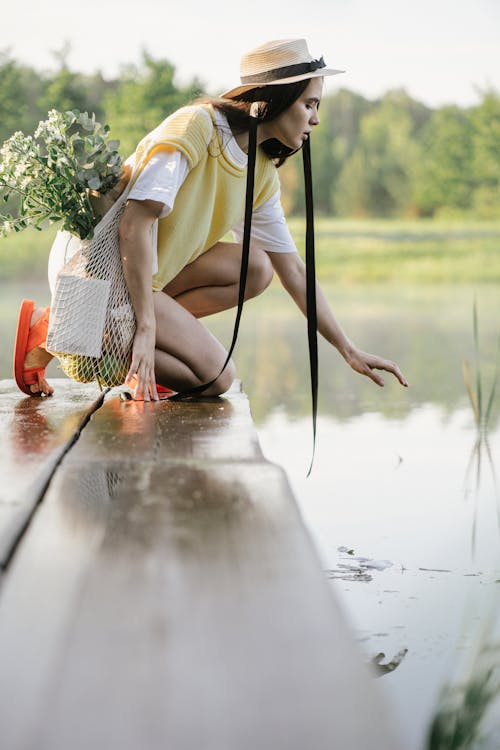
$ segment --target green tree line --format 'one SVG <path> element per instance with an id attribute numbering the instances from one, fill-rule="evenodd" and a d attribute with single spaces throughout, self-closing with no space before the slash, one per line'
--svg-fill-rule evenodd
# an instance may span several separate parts
<path id="1" fill-rule="evenodd" d="M 432 109 L 413 99 L 403 90 L 389 91 L 379 99 L 369 100 L 345 88 L 323 97 L 320 110 L 321 123 L 314 131 L 312 142 L 315 204 L 318 212 L 325 215 L 348 217 L 464 217 L 493 219 L 500 218 L 500 94 L 493 89 L 480 92 L 478 104 L 467 108 L 448 106 Z M 13 59 L 7 51 L 0 52 L 0 143 L 16 131 L 32 132 L 40 119 L 45 119 L 49 109 L 76 109 L 95 113 L 98 119 L 111 125 L 112 138 L 119 138 L 122 157 L 127 157 L 141 138 L 171 112 L 207 91 L 197 78 L 182 87 L 176 83 L 175 66 L 166 59 L 156 59 L 144 51 L 140 65 L 124 66 L 116 79 L 107 80 L 99 73 L 90 75 L 71 70 L 67 62 L 68 48 L 57 53 L 58 65 L 53 72 L 40 72 Z M 288 214 L 300 214 L 303 209 L 303 185 L 300 159 L 292 158 L 280 170 L 284 206 Z"/>

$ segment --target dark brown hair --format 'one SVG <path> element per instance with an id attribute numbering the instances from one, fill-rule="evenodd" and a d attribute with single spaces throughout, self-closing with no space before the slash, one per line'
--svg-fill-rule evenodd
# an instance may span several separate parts
<path id="1" fill-rule="evenodd" d="M 251 89 L 231 99 L 211 98 L 202 99 L 204 103 L 208 103 L 226 116 L 233 134 L 243 133 L 249 130 L 251 103 L 259 102 L 258 117 L 259 122 L 268 122 L 273 120 L 290 107 L 301 95 L 306 89 L 310 79 L 286 84 L 264 86 Z M 296 151 L 284 145 L 276 139 L 269 139 L 261 144 L 264 151 L 269 157 L 273 159 L 277 167 L 281 166 L 287 158 Z"/>

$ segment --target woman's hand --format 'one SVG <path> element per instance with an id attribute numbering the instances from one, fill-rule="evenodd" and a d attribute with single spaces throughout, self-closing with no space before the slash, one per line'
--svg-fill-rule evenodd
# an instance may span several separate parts
<path id="1" fill-rule="evenodd" d="M 403 386 L 408 387 L 408 383 L 396 363 L 378 356 L 367 353 L 353 347 L 345 357 L 346 361 L 350 366 L 355 371 L 366 376 L 378 385 L 384 387 L 384 379 L 374 370 L 383 370 L 392 373 Z"/>
<path id="2" fill-rule="evenodd" d="M 139 326 L 136 332 L 133 345 L 131 365 L 125 381 L 125 383 L 134 387 L 134 398 L 146 401 L 154 400 L 158 400 L 158 396 L 155 377 L 155 324 L 147 326 Z"/>

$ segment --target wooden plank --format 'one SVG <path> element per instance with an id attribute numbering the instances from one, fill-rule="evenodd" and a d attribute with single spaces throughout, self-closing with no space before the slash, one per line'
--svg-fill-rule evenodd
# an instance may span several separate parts
<path id="1" fill-rule="evenodd" d="M 282 470 L 263 460 L 244 396 L 233 392 L 230 397 L 194 404 L 144 404 L 109 401 L 96 414 L 62 464 L 10 568 L 0 599 L 0 721 L 3 743 L 11 750 L 149 749 L 202 750 L 331 750 L 335 748 L 386 750 L 401 747 L 390 728 L 386 710 L 358 655 L 345 623 L 327 585 Z"/>
<path id="2" fill-rule="evenodd" d="M 0 569 L 4 568 L 21 533 L 28 522 L 60 458 L 92 403 L 100 394 L 95 384 L 76 387 L 67 378 L 57 381 L 57 395 L 53 398 L 33 398 L 22 395 L 12 380 L 0 380 L 0 475 L 2 479 L 0 486 Z"/>

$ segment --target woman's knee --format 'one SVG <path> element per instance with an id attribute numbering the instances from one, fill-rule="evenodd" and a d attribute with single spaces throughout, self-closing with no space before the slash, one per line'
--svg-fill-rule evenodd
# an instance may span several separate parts
<path id="1" fill-rule="evenodd" d="M 207 395 L 220 395 L 228 391 L 234 381 L 236 373 L 236 369 L 233 360 L 230 360 L 224 369 L 209 389 L 207 389 Z"/>
<path id="2" fill-rule="evenodd" d="M 268 255 L 265 251 L 258 249 L 253 249 L 250 253 L 245 296 L 248 298 L 255 297 L 264 291 L 269 285 L 273 277 L 273 267 Z"/>

